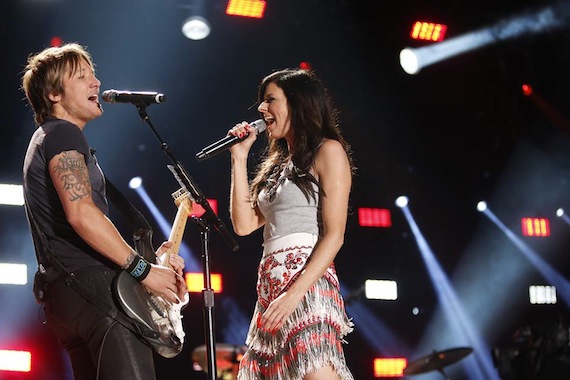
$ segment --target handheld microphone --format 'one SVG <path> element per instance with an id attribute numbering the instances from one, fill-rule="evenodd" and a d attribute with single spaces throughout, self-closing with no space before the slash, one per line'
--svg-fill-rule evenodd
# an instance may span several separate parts
<path id="1" fill-rule="evenodd" d="M 230 148 L 230 147 L 243 140 L 249 135 L 249 133 L 241 138 L 233 135 L 229 135 L 218 141 L 204 148 L 196 154 L 196 158 L 199 160 L 207 159 L 217 154 Z M 267 127 L 266 123 L 261 118 L 255 121 L 248 124 L 254 128 L 254 132 L 258 134 L 264 131 Z"/>
<path id="2" fill-rule="evenodd" d="M 142 105 L 159 104 L 165 102 L 166 98 L 164 94 L 153 92 L 141 91 L 143 92 L 129 91 L 122 91 L 112 89 L 106 90 L 102 93 L 102 97 L 105 102 L 114 103 L 131 103 L 137 105 Z"/>

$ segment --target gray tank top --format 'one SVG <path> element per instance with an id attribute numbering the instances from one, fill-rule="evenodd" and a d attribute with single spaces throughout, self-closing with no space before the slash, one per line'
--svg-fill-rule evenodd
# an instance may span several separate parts
<path id="1" fill-rule="evenodd" d="M 258 205 L 261 212 L 264 216 L 266 220 L 263 233 L 264 243 L 269 241 L 289 234 L 303 232 L 320 236 L 322 225 L 320 199 L 317 186 L 313 184 L 316 195 L 314 200 L 311 196 L 308 200 L 297 185 L 286 177 L 287 167 L 281 171 L 279 178 L 274 186 L 271 190 L 264 189 L 259 193 L 258 200 Z"/>

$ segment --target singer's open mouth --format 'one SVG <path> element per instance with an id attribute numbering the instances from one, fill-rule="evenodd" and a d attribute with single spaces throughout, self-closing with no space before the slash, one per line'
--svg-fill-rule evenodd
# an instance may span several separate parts
<path id="1" fill-rule="evenodd" d="M 98 95 L 90 95 L 88 99 L 93 102 L 98 102 Z"/>
<path id="2" fill-rule="evenodd" d="M 276 118 L 270 117 L 264 117 L 264 121 L 265 121 L 268 127 L 273 123 L 274 123 L 275 119 Z"/>

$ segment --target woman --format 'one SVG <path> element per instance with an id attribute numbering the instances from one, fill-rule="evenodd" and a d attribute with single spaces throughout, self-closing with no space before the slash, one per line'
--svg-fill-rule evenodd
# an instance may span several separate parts
<path id="1" fill-rule="evenodd" d="M 232 172 L 230 205 L 232 225 L 237 235 L 245 236 L 264 225 L 264 252 L 258 269 L 257 302 L 246 342 L 248 349 L 240 363 L 239 380 L 265 379 L 280 380 L 354 379 L 346 364 L 342 346 L 344 336 L 352 331 L 353 325 L 346 315 L 333 260 L 343 244 L 353 169 L 349 148 L 337 126 L 336 115 L 330 104 L 321 81 L 311 71 L 287 69 L 270 74 L 262 80 L 259 90 L 259 111 L 267 126 L 269 146 L 252 182 L 248 183 L 247 160 L 250 149 L 256 138 L 253 128 L 244 122 L 231 129 L 229 134 L 241 137 L 248 135 L 243 141 L 231 147 Z"/>

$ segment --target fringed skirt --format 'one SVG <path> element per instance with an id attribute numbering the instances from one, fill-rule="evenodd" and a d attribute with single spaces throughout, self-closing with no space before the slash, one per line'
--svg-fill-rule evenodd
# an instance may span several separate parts
<path id="1" fill-rule="evenodd" d="M 353 324 L 346 315 L 334 264 L 330 266 L 325 275 L 314 284 L 303 298 L 295 311 L 290 315 L 281 329 L 275 332 L 263 331 L 257 327 L 258 320 L 273 300 L 293 283 L 309 258 L 318 238 L 315 234 L 297 233 L 273 240 L 265 244 L 263 256 L 259 266 L 257 290 L 258 298 L 246 341 L 248 348 L 241 361 L 238 376 L 238 380 L 301 380 L 307 374 L 329 366 L 335 370 L 341 380 L 354 380 L 352 375 L 346 364 L 342 344 L 346 343 L 343 338 L 353 330 Z"/>

